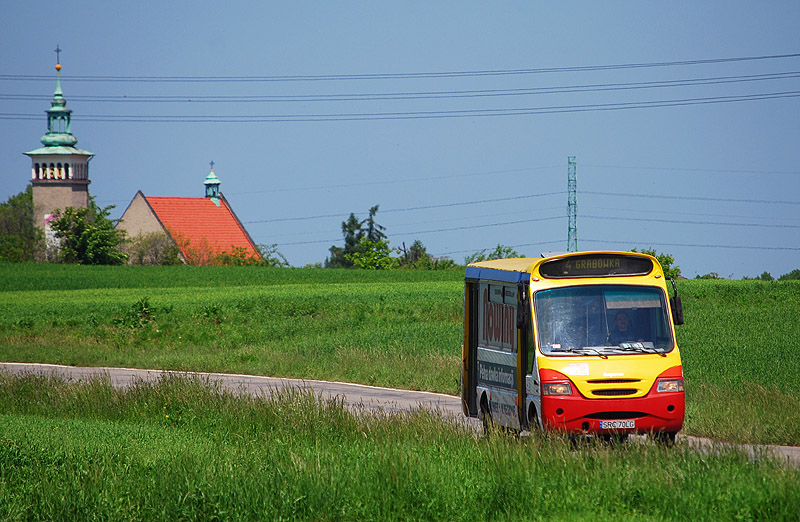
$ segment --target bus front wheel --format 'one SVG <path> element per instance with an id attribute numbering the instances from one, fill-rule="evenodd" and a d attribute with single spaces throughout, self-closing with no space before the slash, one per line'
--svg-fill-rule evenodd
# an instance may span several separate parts
<path id="1" fill-rule="evenodd" d="M 528 420 L 529 430 L 531 435 L 542 435 L 542 429 L 539 422 L 538 415 L 536 408 L 532 403 L 529 408 L 528 415 Z"/>
<path id="2" fill-rule="evenodd" d="M 491 416 L 486 395 L 483 395 L 480 400 L 479 413 L 479 417 L 481 421 L 483 428 L 484 434 L 488 434 L 491 428 L 492 422 Z"/>

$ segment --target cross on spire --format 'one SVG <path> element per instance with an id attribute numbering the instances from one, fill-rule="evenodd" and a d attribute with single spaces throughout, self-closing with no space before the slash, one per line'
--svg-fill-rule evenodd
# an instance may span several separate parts
<path id="1" fill-rule="evenodd" d="M 56 52 L 57 56 L 57 63 L 60 63 L 60 52 L 62 52 L 62 51 L 57 43 L 57 48 L 53 51 Z"/>
<path id="2" fill-rule="evenodd" d="M 211 169 L 212 171 L 215 163 L 213 160 L 209 162 Z"/>

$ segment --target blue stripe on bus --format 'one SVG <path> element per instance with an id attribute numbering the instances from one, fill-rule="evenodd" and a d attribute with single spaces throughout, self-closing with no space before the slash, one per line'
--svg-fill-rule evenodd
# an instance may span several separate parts
<path id="1" fill-rule="evenodd" d="M 511 283 L 530 282 L 530 273 L 495 269 L 479 267 L 473 267 L 467 266 L 465 274 L 465 279 L 476 279 L 503 282 Z"/>

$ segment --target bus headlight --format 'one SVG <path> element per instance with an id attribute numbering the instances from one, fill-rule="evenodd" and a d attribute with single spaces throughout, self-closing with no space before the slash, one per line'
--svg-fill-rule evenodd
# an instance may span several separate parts
<path id="1" fill-rule="evenodd" d="M 657 392 L 684 392 L 684 379 L 663 379 L 658 381 Z"/>
<path id="2" fill-rule="evenodd" d="M 555 382 L 553 383 L 542 383 L 542 395 L 572 395 L 571 384 L 567 382 Z"/>

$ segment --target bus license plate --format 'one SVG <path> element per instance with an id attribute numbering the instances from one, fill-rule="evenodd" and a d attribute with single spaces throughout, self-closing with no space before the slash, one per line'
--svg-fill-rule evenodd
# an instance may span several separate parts
<path id="1" fill-rule="evenodd" d="M 600 429 L 635 429 L 635 420 L 608 420 L 606 421 L 600 421 Z"/>

